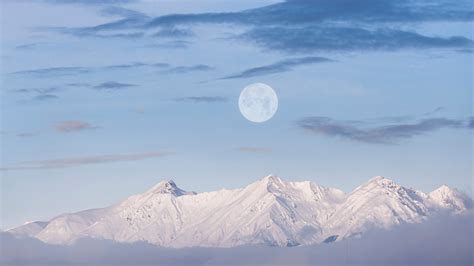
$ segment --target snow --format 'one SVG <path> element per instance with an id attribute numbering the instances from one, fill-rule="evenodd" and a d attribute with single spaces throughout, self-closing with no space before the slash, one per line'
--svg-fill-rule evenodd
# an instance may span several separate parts
<path id="1" fill-rule="evenodd" d="M 340 190 L 321 186 L 309 181 L 297 182 L 289 182 L 273 175 L 269 175 L 241 189 L 227 190 L 200 193 L 188 192 L 181 189 L 171 180 L 161 182 L 142 194 L 134 195 L 110 207 L 61 215 L 48 222 L 30 223 L 8 231 L 14 234 L 35 237 L 47 243 L 60 244 L 70 244 L 83 237 L 106 239 L 122 242 L 144 241 L 161 246 L 170 247 L 188 247 L 192 246 L 215 247 L 229 247 L 252 244 L 261 244 L 273 246 L 289 246 L 304 245 L 335 241 L 356 236 L 375 228 L 389 229 L 402 223 L 420 223 L 436 212 L 450 210 L 454 213 L 461 213 L 472 207 L 471 200 L 458 191 L 444 186 L 428 194 L 401 186 L 389 179 L 379 176 L 371 179 L 347 195 Z"/>

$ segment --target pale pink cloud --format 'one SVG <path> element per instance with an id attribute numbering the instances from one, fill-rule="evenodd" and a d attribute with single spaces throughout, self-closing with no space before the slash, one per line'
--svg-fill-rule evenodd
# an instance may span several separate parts
<path id="1" fill-rule="evenodd" d="M 163 151 L 152 151 L 150 152 L 134 153 L 114 154 L 110 154 L 90 156 L 74 157 L 56 159 L 27 161 L 22 162 L 8 166 L 0 168 L 1 171 L 16 170 L 46 169 L 62 168 L 86 165 L 95 164 L 108 163 L 130 161 L 136 161 L 141 160 L 161 157 L 174 154 L 173 152 Z"/>
<path id="2" fill-rule="evenodd" d="M 55 124 L 54 125 L 55 130 L 61 133 L 67 133 L 74 132 L 91 129 L 96 129 L 97 127 L 92 125 L 89 123 L 84 121 L 76 120 L 68 120 L 66 121 L 61 121 Z"/>

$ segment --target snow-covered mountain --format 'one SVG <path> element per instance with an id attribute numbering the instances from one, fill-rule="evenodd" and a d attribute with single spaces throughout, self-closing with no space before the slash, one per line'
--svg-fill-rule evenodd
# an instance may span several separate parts
<path id="1" fill-rule="evenodd" d="M 336 241 L 359 235 L 374 228 L 388 228 L 403 223 L 419 223 L 441 210 L 445 210 L 457 214 L 472 208 L 472 200 L 457 190 L 444 186 L 428 194 L 401 186 L 386 178 L 376 176 L 347 195 L 339 189 L 323 187 L 309 181 L 299 182 L 288 182 L 271 175 L 240 189 L 198 193 L 185 191 L 177 187 L 173 181 L 163 181 L 142 194 L 132 196 L 113 206 L 60 215 L 47 222 L 32 222 L 7 231 L 18 236 L 31 236 L 51 244 L 69 244 L 82 237 L 102 238 L 123 242 L 146 241 L 160 246 L 175 247 L 201 246 L 228 247 L 250 244 L 262 244 L 276 246 L 292 246 Z"/>

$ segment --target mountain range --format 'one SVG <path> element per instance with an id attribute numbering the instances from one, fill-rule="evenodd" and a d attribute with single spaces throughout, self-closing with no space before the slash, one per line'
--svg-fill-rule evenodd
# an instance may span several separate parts
<path id="1" fill-rule="evenodd" d="M 183 191 L 172 181 L 162 181 L 144 193 L 132 196 L 112 206 L 59 215 L 49 221 L 30 222 L 6 231 L 18 237 L 33 237 L 47 243 L 56 244 L 71 244 L 77 239 L 86 237 L 128 242 L 144 241 L 161 246 L 170 247 L 231 247 L 244 245 L 294 246 L 332 242 L 361 235 L 373 229 L 388 229 L 404 223 L 420 223 L 437 213 L 448 212 L 452 215 L 459 215 L 472 208 L 472 200 L 458 190 L 443 186 L 427 194 L 423 192 L 401 186 L 389 179 L 377 176 L 347 194 L 338 189 L 321 186 L 309 181 L 297 182 L 285 181 L 276 176 L 269 175 L 243 188 L 199 193 Z"/>

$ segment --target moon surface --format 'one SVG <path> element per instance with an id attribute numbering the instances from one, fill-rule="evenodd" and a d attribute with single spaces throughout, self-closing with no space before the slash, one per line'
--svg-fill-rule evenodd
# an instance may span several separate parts
<path id="1" fill-rule="evenodd" d="M 241 93 L 239 99 L 239 108 L 242 115 L 248 120 L 252 122 L 259 123 L 265 122 L 273 117 L 277 110 L 278 106 L 278 99 L 277 95 L 273 89 L 269 86 L 265 84 L 261 83 L 254 83 L 244 88 Z"/>

